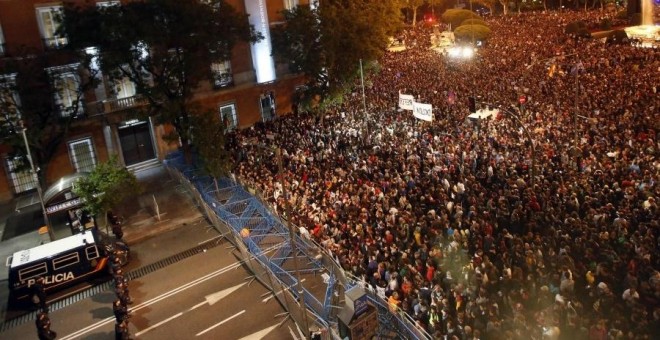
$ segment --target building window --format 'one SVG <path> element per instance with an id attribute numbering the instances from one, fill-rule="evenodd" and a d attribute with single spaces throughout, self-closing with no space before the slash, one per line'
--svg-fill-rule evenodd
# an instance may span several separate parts
<path id="1" fill-rule="evenodd" d="M 260 97 L 260 108 L 263 121 L 268 121 L 274 119 L 276 114 L 275 109 L 275 95 L 273 91 L 267 91 L 262 93 Z"/>
<path id="2" fill-rule="evenodd" d="M 91 138 L 87 138 L 79 140 L 70 142 L 68 144 L 69 153 L 72 164 L 76 171 L 77 172 L 91 172 L 95 167 L 97 162 Z"/>
<path id="3" fill-rule="evenodd" d="M 213 77 L 214 84 L 213 84 L 215 88 L 220 88 L 228 86 L 231 86 L 233 82 L 233 78 L 231 70 L 231 65 L 230 61 L 225 61 L 221 62 L 216 62 L 211 64 L 211 70 Z"/>
<path id="4" fill-rule="evenodd" d="M 20 115 L 20 99 L 16 87 L 16 74 L 12 74 L 8 75 L 0 75 L 0 128 L 5 130 L 3 132 L 11 132 L 15 130 L 19 123 Z"/>
<path id="5" fill-rule="evenodd" d="M 224 125 L 226 130 L 234 130 L 237 126 L 237 118 L 235 104 L 231 102 L 231 104 L 220 105 L 220 118 Z"/>
<path id="6" fill-rule="evenodd" d="M 2 25 L 0 23 L 0 56 L 4 55 L 5 51 L 5 42 L 3 33 L 2 29 Z"/>
<path id="7" fill-rule="evenodd" d="M 286 10 L 290 10 L 295 9 L 293 8 L 297 6 L 297 0 L 284 0 L 284 6 Z"/>
<path id="8" fill-rule="evenodd" d="M 37 19 L 41 33 L 42 38 L 46 47 L 49 48 L 60 48 L 67 45 L 67 38 L 56 34 L 60 24 L 60 17 L 62 14 L 62 6 L 58 6 L 46 7 L 41 7 L 37 8 Z"/>
<path id="9" fill-rule="evenodd" d="M 54 89 L 55 101 L 60 110 L 62 117 L 74 116 L 75 117 L 80 115 L 84 112 L 83 107 L 83 95 L 80 89 L 80 79 L 77 73 L 77 65 L 66 65 L 68 66 L 55 67 L 48 70 L 51 75 Z"/>
<path id="10" fill-rule="evenodd" d="M 12 187 L 15 193 L 17 194 L 35 189 L 37 186 L 36 178 L 27 165 L 27 161 L 23 162 L 22 158 L 10 158 L 8 156 L 5 160 L 6 172 L 7 173 Z"/>
<path id="11" fill-rule="evenodd" d="M 115 81 L 115 85 L 114 89 L 115 91 L 116 99 L 120 99 L 132 97 L 136 95 L 135 85 L 128 77 L 124 77 Z"/>

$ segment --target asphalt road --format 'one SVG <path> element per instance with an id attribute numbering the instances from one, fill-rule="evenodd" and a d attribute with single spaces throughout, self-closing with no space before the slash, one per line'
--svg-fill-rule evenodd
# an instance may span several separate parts
<path id="1" fill-rule="evenodd" d="M 276 315 L 285 312 L 276 300 L 263 296 L 268 290 L 257 281 L 251 281 L 249 272 L 238 262 L 228 242 L 219 245 L 132 281 L 128 284 L 135 303 L 131 306 L 133 316 L 130 321 L 130 332 L 135 339 L 293 339 L 302 337 L 291 319 Z M 114 320 L 111 304 L 115 297 L 113 292 L 106 291 L 51 313 L 52 329 L 58 333 L 58 339 L 114 339 Z M 136 259 L 130 267 L 146 265 L 166 256 L 164 253 L 175 253 L 192 248 L 205 241 L 217 237 L 217 233 L 202 222 L 170 231 L 135 246 Z M 36 339 L 36 331 L 33 321 L 0 333 L 0 339 Z"/>

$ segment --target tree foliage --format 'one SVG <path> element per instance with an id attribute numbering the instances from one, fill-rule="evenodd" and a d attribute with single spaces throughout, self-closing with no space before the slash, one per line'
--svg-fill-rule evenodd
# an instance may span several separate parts
<path id="1" fill-rule="evenodd" d="M 480 19 L 468 19 L 461 22 L 460 26 L 467 25 L 477 25 L 488 26 L 486 22 Z"/>
<path id="2" fill-rule="evenodd" d="M 233 47 L 240 41 L 255 42 L 262 38 L 248 22 L 247 15 L 238 12 L 224 0 L 197 1 L 193 0 L 148 0 L 129 2 L 121 6 L 98 7 L 69 5 L 65 9 L 63 31 L 70 38 L 70 48 L 81 49 L 93 46 L 99 48 L 98 63 L 103 73 L 112 80 L 129 79 L 135 86 L 137 95 L 144 97 L 149 103 L 143 113 L 156 116 L 164 123 L 172 124 L 176 130 L 176 136 L 183 145 L 186 159 L 190 159 L 189 147 L 191 116 L 189 108 L 195 90 L 201 83 L 212 79 L 211 64 L 230 59 Z M 94 68 L 88 63 L 88 69 Z"/>
<path id="3" fill-rule="evenodd" d="M 223 177 L 228 175 L 231 169 L 231 159 L 227 149 L 225 135 L 226 127 L 219 121 L 219 117 L 214 111 L 202 111 L 194 116 L 192 127 L 192 131 L 194 144 L 199 155 L 203 160 L 205 172 L 215 178 Z"/>
<path id="4" fill-rule="evenodd" d="M 44 184 L 49 164 L 66 137 L 71 126 L 77 119 L 84 116 L 84 93 L 96 86 L 98 82 L 94 73 L 80 74 L 81 68 L 76 62 L 54 70 L 49 52 L 42 52 L 24 48 L 15 53 L 15 58 L 7 58 L 0 63 L 0 79 L 0 110 L 3 114 L 0 120 L 0 138 L 13 148 L 9 156 L 16 159 L 18 167 L 14 171 L 21 171 L 29 168 L 29 163 L 26 156 L 27 152 L 21 132 L 24 126 L 33 161 L 39 170 L 39 181 Z M 62 60 L 86 60 L 86 55 L 76 53 L 72 55 L 64 55 Z M 62 82 L 61 72 L 70 74 L 69 82 Z M 67 92 L 67 98 L 71 100 L 66 102 L 60 99 L 63 92 Z"/>
<path id="5" fill-rule="evenodd" d="M 491 34 L 491 30 L 487 26 L 479 25 L 463 25 L 459 27 L 454 31 L 456 37 L 460 40 L 466 41 L 473 38 L 476 40 L 487 40 Z"/>
<path id="6" fill-rule="evenodd" d="M 452 29 L 456 28 L 464 21 L 468 19 L 480 19 L 480 16 L 473 12 L 469 10 L 461 9 L 449 9 L 442 14 L 442 18 L 443 22 L 451 24 Z"/>
<path id="7" fill-rule="evenodd" d="M 418 8 L 425 4 L 426 0 L 405 0 L 405 4 L 406 8 L 410 9 L 413 15 L 412 20 L 412 22 L 413 28 L 416 24 L 417 20 Z"/>
<path id="8" fill-rule="evenodd" d="M 89 173 L 89 176 L 80 178 L 74 185 L 72 191 L 83 200 L 85 209 L 94 216 L 112 209 L 126 198 L 134 196 L 141 192 L 141 188 L 135 176 L 125 168 L 120 165 L 116 156 L 113 156 L 106 162 L 98 164 L 96 168 Z"/>
<path id="9" fill-rule="evenodd" d="M 320 98 L 321 103 L 332 102 L 342 95 L 346 89 L 351 87 L 359 74 L 359 61 L 362 59 L 366 65 L 382 56 L 389 42 L 389 37 L 394 35 L 400 28 L 402 23 L 400 8 L 395 2 L 367 0 L 329 0 L 320 2 L 318 7 L 313 10 L 303 5 L 284 12 L 284 24 L 272 28 L 273 55 L 278 62 L 289 62 L 297 71 L 304 72 L 309 78 L 307 99 Z"/>

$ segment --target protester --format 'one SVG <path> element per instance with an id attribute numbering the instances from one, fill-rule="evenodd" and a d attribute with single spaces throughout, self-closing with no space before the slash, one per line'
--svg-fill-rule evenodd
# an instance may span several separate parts
<path id="1" fill-rule="evenodd" d="M 431 29 L 419 27 L 407 33 L 407 41 L 415 41 L 407 51 L 386 54 L 380 62 L 380 72 L 368 79 L 366 114 L 357 88 L 341 106 L 316 114 L 301 112 L 231 134 L 229 144 L 237 152 L 235 174 L 245 183 L 257 189 L 279 214 L 287 202 L 291 208 L 290 222 L 307 229 L 307 234 L 333 254 L 344 269 L 386 300 L 391 308 L 407 311 L 419 327 L 440 338 L 538 338 L 579 339 L 621 334 L 636 340 L 656 337 L 660 318 L 659 213 L 657 204 L 660 163 L 655 157 L 658 149 L 657 113 L 660 107 L 660 50 L 626 45 L 608 45 L 597 39 L 586 40 L 565 35 L 565 25 L 582 19 L 591 27 L 610 15 L 600 11 L 529 13 L 486 19 L 494 34 L 472 60 L 453 60 L 429 49 Z M 414 95 L 416 100 L 434 105 L 434 122 L 417 122 L 410 112 L 397 110 L 399 92 Z M 501 111 L 496 119 L 473 122 L 466 118 L 470 96 L 478 97 L 477 106 L 491 106 Z M 274 155 L 258 145 L 275 145 L 282 148 L 284 173 L 280 179 Z M 527 100 L 521 107 L 518 100 L 522 94 Z"/>

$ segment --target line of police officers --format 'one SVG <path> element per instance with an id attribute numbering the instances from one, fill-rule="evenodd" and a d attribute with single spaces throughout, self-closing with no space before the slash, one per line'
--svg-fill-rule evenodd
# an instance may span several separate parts
<path id="1" fill-rule="evenodd" d="M 115 328 L 115 340 L 127 340 L 131 339 L 128 329 L 128 321 L 131 316 L 128 310 L 128 305 L 132 304 L 133 302 L 129 295 L 128 280 L 124 275 L 121 265 L 120 255 L 118 250 L 112 249 L 109 253 L 109 267 L 114 279 L 115 291 L 117 297 L 113 303 L 113 311 L 116 319 Z"/>
<path id="2" fill-rule="evenodd" d="M 127 340 L 131 339 L 128 330 L 128 321 L 130 317 L 128 306 L 134 302 L 130 297 L 128 287 L 128 279 L 125 277 L 121 268 L 120 251 L 111 246 L 108 247 L 109 257 L 109 267 L 113 276 L 117 298 L 113 303 L 113 310 L 116 321 L 115 328 L 115 340 Z M 33 286 L 32 302 L 39 308 L 36 320 L 37 331 L 39 340 L 52 340 L 56 338 L 57 332 L 50 330 L 51 322 L 48 314 L 49 310 L 48 308 L 43 278 L 39 278 Z"/>

